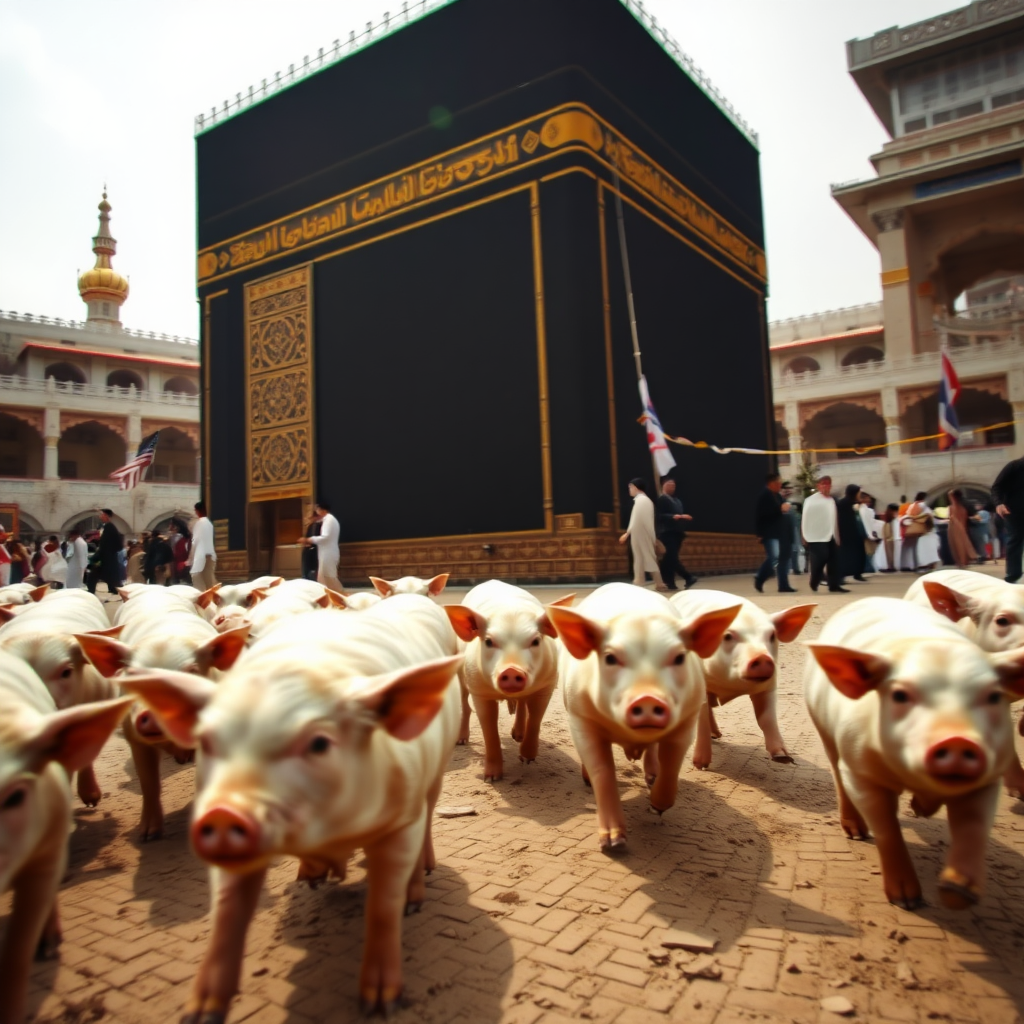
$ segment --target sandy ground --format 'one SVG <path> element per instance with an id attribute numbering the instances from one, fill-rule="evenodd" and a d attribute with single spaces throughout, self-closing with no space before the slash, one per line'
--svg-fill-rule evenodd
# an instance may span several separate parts
<path id="1" fill-rule="evenodd" d="M 885 903 L 873 844 L 847 840 L 838 823 L 830 773 L 799 693 L 804 652 L 796 644 L 781 653 L 780 719 L 795 766 L 770 762 L 748 702 L 738 700 L 718 712 L 725 737 L 715 743 L 713 767 L 705 772 L 684 768 L 677 805 L 661 819 L 649 812 L 642 770 L 619 756 L 619 777 L 630 833 L 628 854 L 615 860 L 598 852 L 593 799 L 583 784 L 560 697 L 551 702 L 536 764 L 520 765 L 504 714 L 506 777 L 496 785 L 482 782 L 482 744 L 475 721 L 470 745 L 455 749 L 441 805 L 472 805 L 476 815 L 436 821 L 438 861 L 422 912 L 406 920 L 404 937 L 407 1007 L 397 1015 L 398 1024 L 612 1022 L 838 1021 L 820 1000 L 845 997 L 856 1020 L 1018 1022 L 1024 1012 L 1024 857 L 1024 804 L 1003 797 L 989 847 L 990 888 L 977 909 L 954 913 L 939 906 L 935 885 L 948 835 L 943 813 L 930 820 L 913 819 L 902 800 L 904 829 L 929 904 L 913 914 Z M 108 745 L 96 769 L 105 796 L 97 809 L 76 808 L 70 872 L 60 896 L 66 936 L 59 961 L 35 967 L 29 1008 L 39 1021 L 176 1021 L 209 933 L 207 873 L 186 845 L 194 768 L 164 762 L 165 839 L 142 846 L 137 840 L 140 794 L 126 745 L 119 734 Z M 345 881 L 310 890 L 296 884 L 294 860 L 273 867 L 249 938 L 241 988 L 228 1020 L 256 1024 L 357 1020 L 357 976 L 362 947 L 364 872 L 358 863 Z M 911 577 L 873 576 L 848 596 L 819 593 L 819 606 L 802 639 L 812 639 L 840 604 L 868 595 L 902 596 Z M 693 932 L 718 941 L 710 957 L 663 947 L 670 930 Z M 749 576 L 720 578 L 700 584 L 754 597 Z M 787 606 L 781 595 L 766 593 L 758 602 L 770 612 Z M 810 598 L 803 575 L 790 601 L 801 604 Z M 0 930 L 9 910 L 9 898 L 0 901 Z M 543 588 L 542 601 L 565 591 Z"/>

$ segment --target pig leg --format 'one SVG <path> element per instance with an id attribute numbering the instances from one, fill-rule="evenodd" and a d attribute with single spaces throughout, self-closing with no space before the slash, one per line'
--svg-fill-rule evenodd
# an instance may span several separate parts
<path id="1" fill-rule="evenodd" d="M 266 873 L 265 869 L 242 875 L 211 868 L 211 879 L 213 890 L 213 930 L 207 950 L 194 982 L 181 1024 L 224 1024 L 231 1000 L 238 992 L 247 931 L 255 911 Z"/>
<path id="2" fill-rule="evenodd" d="M 465 745 L 468 743 L 470 731 L 470 717 L 471 711 L 468 691 L 460 676 L 461 712 L 460 728 L 457 741 L 457 745 Z"/>
<path id="3" fill-rule="evenodd" d="M 708 768 L 712 761 L 712 753 L 713 719 L 710 704 L 705 702 L 698 715 L 697 726 L 697 737 L 694 747 L 692 763 L 698 769 L 702 770 Z"/>
<path id="4" fill-rule="evenodd" d="M 77 792 L 84 805 L 90 807 L 97 806 L 101 798 L 102 794 L 95 775 L 94 766 L 90 764 L 79 770 L 77 780 Z"/>
<path id="5" fill-rule="evenodd" d="M 867 825 L 856 807 L 851 800 L 844 786 L 839 764 L 838 749 L 831 735 L 814 723 L 817 729 L 831 766 L 836 789 L 838 806 L 841 824 L 848 837 L 852 839 L 867 839 L 869 834 Z"/>
<path id="6" fill-rule="evenodd" d="M 722 733 L 718 725 L 713 712 L 713 707 L 719 703 L 716 696 L 709 694 L 708 708 L 708 712 L 710 723 L 711 736 L 716 739 L 721 738 Z"/>
<path id="7" fill-rule="evenodd" d="M 676 801 L 680 772 L 693 735 L 693 727 L 692 722 L 688 729 L 660 741 L 657 746 L 658 772 L 649 794 L 651 807 L 660 814 L 672 807 Z"/>
<path id="8" fill-rule="evenodd" d="M 423 868 L 426 874 L 431 874 L 437 865 L 432 836 L 432 827 L 435 808 L 440 795 L 443 783 L 443 773 L 430 788 L 427 794 L 427 815 L 424 847 Z"/>
<path id="9" fill-rule="evenodd" d="M 951 839 L 951 845 L 946 865 L 941 873 L 938 885 L 940 902 L 952 909 L 964 909 L 978 902 L 985 882 L 985 853 L 998 802 L 999 784 L 992 785 L 946 802 Z"/>
<path id="10" fill-rule="evenodd" d="M 519 756 L 521 761 L 531 763 L 536 759 L 539 747 L 539 735 L 542 721 L 554 691 L 553 686 L 534 694 L 518 703 L 524 709 L 525 727 L 520 744 Z M 519 712 L 518 707 L 516 719 L 518 726 L 519 718 Z"/>
<path id="11" fill-rule="evenodd" d="M 1015 754 L 1008 769 L 1004 775 L 1004 783 L 1009 795 L 1018 799 L 1024 799 L 1024 770 L 1019 759 Z"/>
<path id="12" fill-rule="evenodd" d="M 660 768 L 658 749 L 658 744 L 650 744 L 644 749 L 643 756 L 643 765 L 645 776 L 645 780 L 649 788 L 653 786 L 658 776 Z"/>
<path id="13" fill-rule="evenodd" d="M 125 733 L 128 740 L 139 781 L 143 800 L 142 819 L 142 838 L 143 842 L 162 838 L 163 818 L 161 799 L 161 783 L 159 767 L 160 752 L 157 747 L 141 742 L 132 736 L 130 728 L 126 723 Z"/>
<path id="14" fill-rule="evenodd" d="M 626 847 L 626 826 L 617 784 L 612 745 L 600 737 L 591 736 L 582 724 L 572 719 L 570 725 L 574 743 L 583 763 L 585 778 L 589 777 L 597 806 L 599 841 L 600 848 L 605 852 L 616 853 L 624 852 Z"/>
<path id="15" fill-rule="evenodd" d="M 499 702 L 479 697 L 473 694 L 473 702 L 481 727 L 485 748 L 484 781 L 489 782 L 500 781 L 503 777 L 503 757 L 498 725 Z"/>
<path id="16" fill-rule="evenodd" d="M 514 740 L 522 745 L 527 728 L 527 704 L 526 700 L 519 700 L 517 701 L 508 701 L 509 711 L 514 714 L 514 720 L 511 735 Z"/>
<path id="17" fill-rule="evenodd" d="M 898 818 L 898 793 L 866 782 L 860 784 L 846 766 L 842 765 L 843 782 L 874 834 L 882 870 L 884 890 L 889 901 L 908 910 L 916 909 L 923 903 L 921 887 L 903 837 Z"/>
<path id="18" fill-rule="evenodd" d="M 360 1002 L 365 1013 L 379 1009 L 386 1015 L 396 1007 L 402 987 L 401 924 L 410 881 L 423 852 L 425 821 L 422 815 L 417 821 L 366 848 L 368 890 L 366 904 L 364 955 L 360 975 Z"/>
<path id="19" fill-rule="evenodd" d="M 764 736 L 766 748 L 774 762 L 793 764 L 793 759 L 786 748 L 779 729 L 776 710 L 776 692 L 774 688 L 768 691 L 750 695 L 753 705 L 757 722 Z"/>

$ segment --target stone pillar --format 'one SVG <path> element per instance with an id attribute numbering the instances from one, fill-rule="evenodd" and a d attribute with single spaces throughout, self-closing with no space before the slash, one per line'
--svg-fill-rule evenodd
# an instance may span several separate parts
<path id="1" fill-rule="evenodd" d="M 904 210 L 896 208 L 879 211 L 871 215 L 878 232 L 876 241 L 881 260 L 881 281 L 883 292 L 883 318 L 885 329 L 886 354 L 888 359 L 908 358 L 916 351 L 915 334 L 914 300 L 912 293 Z"/>
<path id="2" fill-rule="evenodd" d="M 141 416 L 136 413 L 132 413 L 127 416 L 127 444 L 129 457 L 133 456 L 141 442 L 142 438 L 141 425 Z"/>
<path id="3" fill-rule="evenodd" d="M 59 471 L 58 450 L 59 436 L 47 435 L 45 438 L 44 461 L 44 479 L 51 480 L 59 479 Z"/>

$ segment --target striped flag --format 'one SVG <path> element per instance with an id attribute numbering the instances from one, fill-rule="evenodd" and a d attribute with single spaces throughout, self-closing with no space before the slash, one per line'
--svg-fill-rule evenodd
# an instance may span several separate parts
<path id="1" fill-rule="evenodd" d="M 960 393 L 960 384 L 947 351 L 943 349 L 941 353 L 941 373 L 938 403 L 938 422 L 940 431 L 939 448 L 944 451 L 957 445 L 960 433 L 955 405 Z"/>
<path id="2" fill-rule="evenodd" d="M 110 479 L 119 481 L 119 489 L 125 491 L 133 489 L 141 480 L 146 470 L 153 461 L 159 435 L 159 430 L 142 441 L 134 458 L 125 465 L 110 474 Z"/>
<path id="3" fill-rule="evenodd" d="M 646 429 L 648 443 L 659 476 L 664 476 L 677 464 L 667 446 L 664 433 L 650 398 L 645 376 L 641 376 L 639 382 L 640 396 L 644 411 L 641 420 Z"/>

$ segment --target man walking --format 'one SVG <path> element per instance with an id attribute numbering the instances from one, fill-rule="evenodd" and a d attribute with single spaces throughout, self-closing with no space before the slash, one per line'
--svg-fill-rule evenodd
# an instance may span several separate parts
<path id="1" fill-rule="evenodd" d="M 1024 553 L 1024 458 L 1010 461 L 1001 471 L 992 486 L 993 499 L 996 504 L 996 512 L 1003 520 L 1007 529 L 1005 549 L 1005 578 L 1007 582 L 1016 583 L 1022 575 L 1022 553 Z"/>
<path id="2" fill-rule="evenodd" d="M 675 496 L 676 488 L 676 480 L 666 476 L 661 479 L 662 492 L 656 503 L 657 537 L 664 544 L 665 552 L 658 563 L 664 586 L 668 591 L 676 591 L 675 578 L 677 573 L 681 576 L 687 590 L 697 582 L 697 577 L 688 571 L 679 558 L 680 549 L 685 537 L 685 521 L 692 521 L 692 516 L 684 514 L 682 501 Z"/>
<path id="3" fill-rule="evenodd" d="M 823 571 L 827 571 L 828 591 L 835 593 L 850 593 L 840 585 L 842 580 L 839 561 L 839 530 L 836 503 L 831 496 L 831 477 L 825 476 L 817 481 L 817 492 L 806 499 L 803 506 L 801 524 L 803 539 L 807 553 L 811 590 L 816 592 L 822 580 Z"/>
<path id="4" fill-rule="evenodd" d="M 771 473 L 766 478 L 766 487 L 758 498 L 755 517 L 755 533 L 763 544 L 766 556 L 754 579 L 755 589 L 762 594 L 764 582 L 776 573 L 779 593 L 795 592 L 795 588 L 791 587 L 788 580 L 788 557 L 786 561 L 780 558 L 785 530 L 792 528 L 787 514 L 790 508 L 789 503 L 783 501 L 780 492 L 782 483 L 779 473 Z"/>
<path id="5" fill-rule="evenodd" d="M 197 517 L 192 530 L 192 544 L 186 565 L 190 566 L 192 585 L 202 591 L 208 590 L 216 584 L 215 574 L 216 562 L 215 540 L 213 522 L 208 518 L 205 503 L 201 501 L 194 504 L 194 510 Z"/>
<path id="6" fill-rule="evenodd" d="M 99 517 L 103 525 L 98 541 L 95 559 L 98 564 L 89 574 L 88 587 L 89 592 L 95 594 L 98 582 L 102 580 L 106 584 L 108 592 L 112 595 L 116 595 L 121 585 L 121 575 L 119 555 L 123 547 L 123 539 L 112 519 L 113 513 L 111 509 L 100 509 Z"/>
<path id="7" fill-rule="evenodd" d="M 316 546 L 318 558 L 317 582 L 334 591 L 341 593 L 342 589 L 338 576 L 338 565 L 340 558 L 340 524 L 330 511 L 330 504 L 319 500 L 314 507 L 314 512 L 320 523 L 320 535 L 302 538 L 302 543 Z"/>

